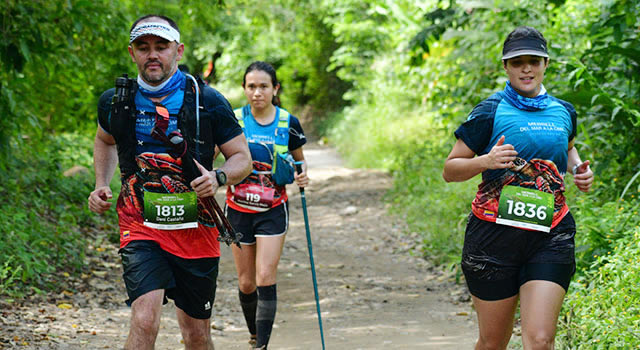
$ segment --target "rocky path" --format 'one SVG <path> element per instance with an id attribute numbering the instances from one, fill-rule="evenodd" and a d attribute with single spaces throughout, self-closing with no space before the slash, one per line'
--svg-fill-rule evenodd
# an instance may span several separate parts
<path id="1" fill-rule="evenodd" d="M 388 216 L 382 197 L 391 184 L 391 178 L 383 172 L 345 168 L 337 155 L 331 149 L 313 144 L 305 147 L 312 184 L 306 191 L 321 304 L 326 349 L 472 349 L 477 331 L 474 314 L 463 286 L 454 283 L 453 277 L 438 270 L 422 259 L 411 255 L 412 238 L 403 235 L 404 226 Z M 121 349 L 127 334 L 129 310 L 123 303 L 126 296 L 116 249 L 113 244 L 98 239 L 87 262 L 92 268 L 91 272 L 70 283 L 70 287 L 61 294 L 0 306 L 0 343 L 0 349 Z M 269 349 L 322 349 L 316 311 L 300 198 L 297 188 L 290 186 L 290 226 L 278 272 L 278 312 Z M 213 332 L 216 349 L 247 349 L 248 334 L 237 298 L 235 270 L 230 249 L 225 246 L 222 250 L 221 267 L 213 320 Z M 164 307 L 157 349 L 183 349 L 172 303 Z"/>

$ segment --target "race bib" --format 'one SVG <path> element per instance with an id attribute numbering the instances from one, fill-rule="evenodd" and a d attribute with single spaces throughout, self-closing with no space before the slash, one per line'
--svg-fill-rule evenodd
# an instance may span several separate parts
<path id="1" fill-rule="evenodd" d="M 178 193 L 157 193 L 144 191 L 144 225 L 153 228 L 163 230 L 171 230 L 191 228 L 197 228 L 198 224 L 197 219 L 198 215 L 197 202 L 197 197 L 195 192 Z"/>
<path id="2" fill-rule="evenodd" d="M 275 190 L 274 188 L 268 187 L 258 184 L 249 183 L 247 184 L 242 184 L 234 186 L 233 193 L 233 201 L 240 206 L 249 209 L 257 211 L 266 211 L 272 208 L 274 200 Z"/>
<path id="3" fill-rule="evenodd" d="M 520 228 L 531 229 L 545 232 L 549 232 L 552 224 L 554 208 L 554 195 L 537 190 L 524 188 L 515 186 L 505 186 L 501 192 L 497 219 L 496 223 Z"/>

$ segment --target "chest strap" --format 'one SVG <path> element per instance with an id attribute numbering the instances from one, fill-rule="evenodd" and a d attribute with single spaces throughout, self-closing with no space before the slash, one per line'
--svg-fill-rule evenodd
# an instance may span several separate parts
<path id="1" fill-rule="evenodd" d="M 288 145 L 289 139 L 290 117 L 289 112 L 281 108 L 276 107 L 279 111 L 279 116 L 277 125 L 275 131 L 274 140 L 275 138 L 272 167 L 272 173 L 275 173 L 276 167 L 277 154 L 286 154 L 289 150 Z M 241 127 L 245 130 L 245 123 L 244 119 L 250 116 L 248 112 L 250 109 L 249 105 L 235 110 L 233 111 Z"/>

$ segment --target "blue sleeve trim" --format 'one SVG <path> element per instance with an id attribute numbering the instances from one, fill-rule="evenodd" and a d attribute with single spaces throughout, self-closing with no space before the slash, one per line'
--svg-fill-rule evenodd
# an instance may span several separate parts
<path id="1" fill-rule="evenodd" d="M 499 104 L 503 98 L 501 92 L 494 94 L 474 107 L 467 119 L 454 133 L 457 139 L 462 140 L 476 155 L 481 155 L 489 143 L 491 139 L 493 131 L 493 125 L 496 111 Z"/>
<path id="2" fill-rule="evenodd" d="M 571 118 L 572 129 L 570 134 L 569 137 L 569 141 L 573 140 L 577 135 L 577 113 L 574 107 L 571 103 L 568 102 L 552 96 L 549 97 L 560 104 L 566 109 L 569 114 Z"/>

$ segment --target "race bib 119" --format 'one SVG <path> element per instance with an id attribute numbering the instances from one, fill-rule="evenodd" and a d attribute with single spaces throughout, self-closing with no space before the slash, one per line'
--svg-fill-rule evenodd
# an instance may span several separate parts
<path id="1" fill-rule="evenodd" d="M 495 223 L 521 228 L 536 230 L 545 232 L 549 232 L 553 218 L 554 206 L 554 195 L 537 190 L 524 188 L 515 186 L 505 186 L 501 192 L 497 219 Z"/>
<path id="2" fill-rule="evenodd" d="M 272 209 L 275 195 L 275 189 L 270 187 L 263 186 L 259 184 L 240 184 L 233 187 L 233 201 L 238 205 L 245 208 L 261 212 Z"/>

